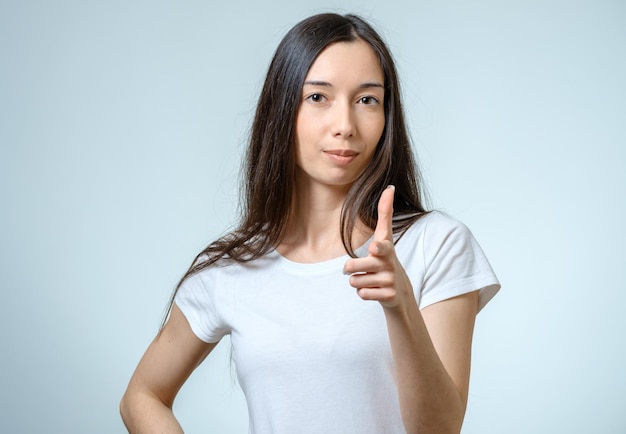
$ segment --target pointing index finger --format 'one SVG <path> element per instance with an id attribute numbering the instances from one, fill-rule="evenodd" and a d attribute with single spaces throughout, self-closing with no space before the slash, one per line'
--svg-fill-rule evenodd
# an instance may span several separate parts
<path id="1" fill-rule="evenodd" d="M 378 218 L 376 227 L 374 233 L 374 240 L 379 241 L 386 240 L 393 241 L 393 231 L 392 227 L 393 207 L 395 188 L 393 185 L 389 185 L 382 193 L 378 203 Z"/>

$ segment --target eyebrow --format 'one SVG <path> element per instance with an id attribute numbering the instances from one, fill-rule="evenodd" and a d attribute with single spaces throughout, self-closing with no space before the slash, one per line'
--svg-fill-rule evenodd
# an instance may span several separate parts
<path id="1" fill-rule="evenodd" d="M 332 84 L 328 82 L 316 80 L 309 80 L 304 82 L 304 85 L 320 86 L 327 87 L 332 87 Z M 378 87 L 384 89 L 384 87 L 381 83 L 375 82 L 366 82 L 359 85 L 359 88 L 365 89 L 370 88 Z"/>

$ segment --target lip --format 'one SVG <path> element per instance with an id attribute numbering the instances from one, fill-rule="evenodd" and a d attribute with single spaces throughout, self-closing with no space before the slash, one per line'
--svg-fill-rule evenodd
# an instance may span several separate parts
<path id="1" fill-rule="evenodd" d="M 359 154 L 358 152 L 348 149 L 331 149 L 322 151 L 335 163 L 340 165 L 344 165 L 348 164 L 354 160 Z"/>

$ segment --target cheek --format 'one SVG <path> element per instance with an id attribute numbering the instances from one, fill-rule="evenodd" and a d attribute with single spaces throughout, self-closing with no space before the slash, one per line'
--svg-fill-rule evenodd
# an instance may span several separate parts
<path id="1" fill-rule="evenodd" d="M 369 123 L 367 143 L 368 143 L 368 164 L 372 157 L 376 150 L 381 139 L 383 135 L 385 124 L 385 118 L 381 119 L 373 120 Z"/>
<path id="2" fill-rule="evenodd" d="M 295 132 L 295 140 L 297 148 L 304 146 L 310 141 L 312 134 L 312 124 L 306 115 L 299 114 L 296 119 Z"/>
<path id="3" fill-rule="evenodd" d="M 298 162 L 300 161 L 302 152 L 302 143 L 305 142 L 306 144 L 306 132 L 304 127 L 303 129 L 303 124 L 299 115 L 296 119 L 296 122 L 294 134 L 295 134 L 294 141 L 294 149 L 296 158 Z"/>
<path id="4" fill-rule="evenodd" d="M 385 127 L 385 120 L 384 116 L 371 120 L 368 124 L 368 142 L 373 143 L 373 146 L 376 147 L 382 137 Z"/>

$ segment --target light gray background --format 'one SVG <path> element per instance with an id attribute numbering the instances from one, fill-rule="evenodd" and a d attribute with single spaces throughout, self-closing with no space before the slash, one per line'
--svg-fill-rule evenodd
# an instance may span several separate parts
<path id="1" fill-rule="evenodd" d="M 265 2 L 137 1 L 3 1 L 0 6 L 0 262 L 1 314 L 0 433 L 108 433 L 124 431 L 116 406 L 136 364 L 155 333 L 170 292 L 198 250 L 229 227 L 236 210 L 239 161 L 262 78 L 275 47 L 288 28 L 307 15 L 323 11 L 357 12 L 370 19 L 386 38 L 398 61 L 412 133 L 435 207 L 444 210 L 468 224 L 484 248 L 503 283 L 503 290 L 479 316 L 476 329 L 471 390 L 464 433 L 625 433 L 624 392 L 626 388 L 625 322 L 626 280 L 624 273 L 626 162 L 626 7 L 623 1 L 334 1 L 302 2 L 271 0 Z M 184 387 L 174 408 L 188 433 L 246 433 L 247 410 L 228 363 L 228 345 L 221 345 Z"/>

